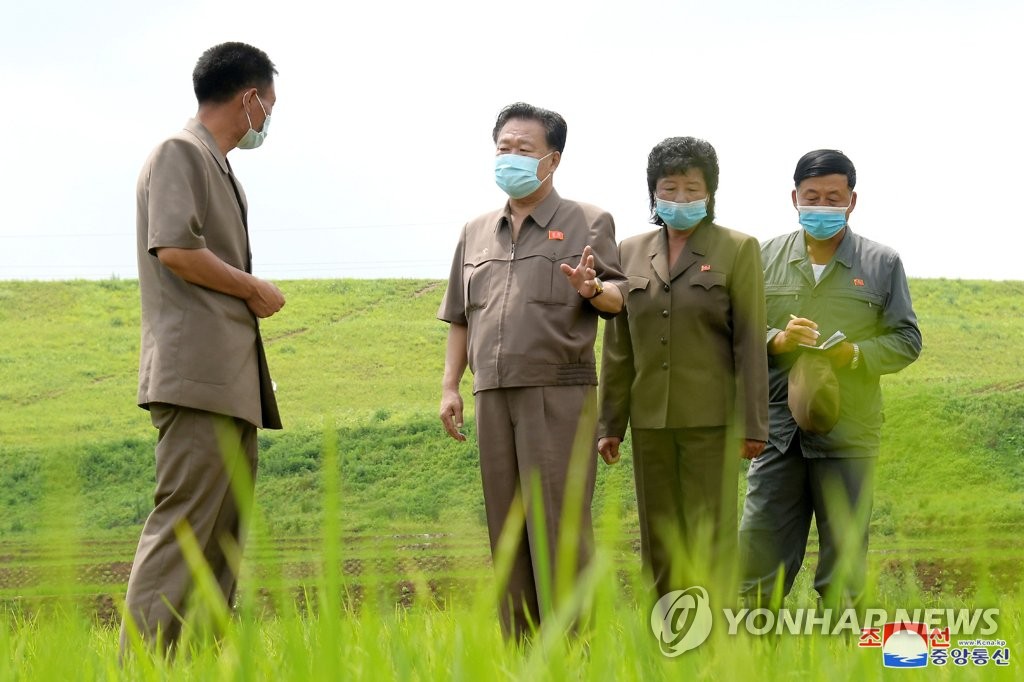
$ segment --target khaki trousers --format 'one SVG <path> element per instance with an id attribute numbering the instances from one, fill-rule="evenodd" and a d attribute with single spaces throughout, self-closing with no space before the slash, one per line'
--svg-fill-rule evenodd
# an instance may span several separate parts
<path id="1" fill-rule="evenodd" d="M 554 585 L 558 570 L 557 552 L 568 490 L 578 501 L 579 526 L 565 529 L 572 534 L 574 578 L 589 561 L 593 546 L 591 507 L 596 475 L 596 388 L 586 385 L 494 389 L 479 392 L 474 396 L 484 498 L 492 553 L 497 565 L 498 540 L 509 518 L 524 520 L 509 529 L 520 539 L 511 560 L 511 573 L 498 609 L 504 636 L 521 638 L 529 633 L 530 624 L 539 627 L 545 611 L 542 584 Z M 533 513 L 535 489 L 544 514 L 540 519 Z M 557 606 L 557 598 L 551 591 L 551 603 Z"/>
<path id="2" fill-rule="evenodd" d="M 193 577 L 176 540 L 175 527 L 182 519 L 188 523 L 228 604 L 233 600 L 237 576 L 224 551 L 222 541 L 227 540 L 241 548 L 243 540 L 237 501 L 229 480 L 235 467 L 246 466 L 250 486 L 254 482 L 257 465 L 256 427 L 241 419 L 167 404 L 151 404 L 150 409 L 152 422 L 159 431 L 156 453 L 156 477 L 155 506 L 144 525 L 129 579 L 125 607 L 144 639 L 154 645 L 158 638 L 164 647 L 170 647 L 179 637 L 182 625 L 179 614 L 183 614 L 193 583 Z M 127 643 L 127 624 L 123 622 L 121 632 L 121 651 L 123 656 Z"/>
<path id="3" fill-rule="evenodd" d="M 631 429 L 632 445 L 641 539 L 641 558 L 646 576 L 653 584 L 657 599 L 669 592 L 699 585 L 708 588 L 713 599 L 730 605 L 735 591 L 738 480 L 741 440 L 730 436 L 726 427 L 663 429 Z"/>

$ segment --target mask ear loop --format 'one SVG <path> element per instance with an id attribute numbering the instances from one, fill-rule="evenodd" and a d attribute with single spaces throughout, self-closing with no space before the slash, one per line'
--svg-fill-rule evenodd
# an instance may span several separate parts
<path id="1" fill-rule="evenodd" d="M 248 109 L 244 100 L 244 94 L 243 97 L 243 110 L 246 115 L 248 124 L 250 129 L 255 130 L 252 125 L 251 118 Z M 257 91 L 254 95 L 260 105 L 263 112 L 265 116 L 265 119 L 264 128 L 266 124 L 266 119 L 270 117 L 261 101 Z M 251 98 L 250 103 L 251 105 Z"/>
<path id="2" fill-rule="evenodd" d="M 243 111 L 247 118 L 248 125 L 250 130 L 254 130 L 249 112 L 244 97 L 244 93 L 243 96 L 242 103 L 243 107 Z M 251 103 L 251 98 L 250 101 Z"/>
<path id="3" fill-rule="evenodd" d="M 548 157 L 554 154 L 556 150 L 554 150 L 538 160 L 538 164 Z M 544 179 L 540 181 L 542 184 L 548 180 L 553 174 L 553 168 Z"/>

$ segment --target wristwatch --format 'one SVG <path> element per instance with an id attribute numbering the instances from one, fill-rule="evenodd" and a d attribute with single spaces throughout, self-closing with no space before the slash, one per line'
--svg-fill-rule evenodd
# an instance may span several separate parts
<path id="1" fill-rule="evenodd" d="M 593 280 L 595 289 L 594 295 L 590 297 L 583 297 L 587 300 L 591 300 L 602 294 L 604 290 L 604 286 L 602 281 L 597 277 L 595 276 Z"/>
<path id="2" fill-rule="evenodd" d="M 857 344 L 853 344 L 853 355 L 850 364 L 850 369 L 854 370 L 858 368 L 860 363 L 860 358 L 861 358 L 859 346 Z"/>

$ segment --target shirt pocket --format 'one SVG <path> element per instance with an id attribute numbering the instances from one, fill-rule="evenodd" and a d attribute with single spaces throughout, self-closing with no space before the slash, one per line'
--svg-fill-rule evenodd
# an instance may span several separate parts
<path id="1" fill-rule="evenodd" d="M 528 302 L 549 305 L 578 306 L 581 298 L 559 266 L 564 263 L 574 268 L 579 264 L 581 254 L 562 255 L 558 254 L 537 254 L 522 258 L 522 268 L 525 279 L 520 283 L 527 292 Z"/>
<path id="2" fill-rule="evenodd" d="M 624 306 L 629 312 L 630 317 L 636 319 L 641 316 L 651 307 L 652 291 L 649 278 L 640 276 L 627 275 L 628 287 L 628 291 Z"/>
<path id="3" fill-rule="evenodd" d="M 859 287 L 855 289 L 843 289 L 829 292 L 829 296 L 832 301 L 832 316 L 843 326 L 840 326 L 849 339 L 856 341 L 871 337 L 875 335 L 876 326 L 882 313 L 886 297 L 885 292 Z"/>
<path id="4" fill-rule="evenodd" d="M 694 273 L 689 277 L 689 286 L 680 292 L 682 304 L 685 308 L 690 319 L 695 323 L 717 331 L 722 331 L 728 323 L 727 317 L 731 308 L 731 302 L 727 285 L 727 275 L 722 272 L 706 271 Z"/>
<path id="5" fill-rule="evenodd" d="M 800 300 L 804 290 L 801 286 L 784 284 L 772 284 L 766 282 L 765 287 L 767 321 L 769 326 L 776 329 L 785 329 L 789 322 L 791 314 L 795 314 L 800 308 Z"/>
<path id="6" fill-rule="evenodd" d="M 494 268 L 494 261 L 481 259 L 477 261 L 465 263 L 463 276 L 464 280 L 466 308 L 467 313 L 474 310 L 486 308 L 491 297 L 490 290 L 490 284 L 491 274 Z"/>

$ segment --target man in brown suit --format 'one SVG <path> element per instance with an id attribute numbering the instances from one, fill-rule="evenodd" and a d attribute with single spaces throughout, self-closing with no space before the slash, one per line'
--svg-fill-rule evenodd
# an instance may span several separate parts
<path id="1" fill-rule="evenodd" d="M 492 553 L 496 554 L 503 530 L 517 540 L 500 609 L 501 626 L 506 637 L 522 637 L 547 618 L 558 599 L 544 585 L 570 582 L 587 562 L 592 542 L 591 504 L 596 472 L 596 364 L 594 352 L 598 317 L 612 317 L 621 310 L 625 280 L 618 268 L 612 217 L 598 207 L 561 198 L 552 185 L 565 145 L 568 125 L 560 114 L 521 102 L 502 109 L 493 128 L 496 184 L 510 197 L 503 207 L 467 222 L 459 237 L 447 289 L 437 317 L 450 323 L 439 416 L 449 436 L 463 442 L 463 403 L 458 386 L 468 365 L 474 375 L 473 388 L 483 489 Z M 562 525 L 561 520 L 571 514 L 579 522 Z M 559 543 L 567 548 L 559 565 Z M 543 507 L 543 518 L 534 513 L 537 506 Z"/>
<path id="2" fill-rule="evenodd" d="M 257 322 L 281 309 L 285 298 L 274 284 L 252 276 L 245 197 L 226 157 L 233 148 L 257 148 L 265 138 L 276 99 L 273 78 L 277 70 L 264 52 L 243 43 L 225 43 L 208 49 L 199 59 L 192 76 L 199 110 L 182 131 L 158 145 L 145 163 L 137 185 L 137 237 L 142 326 L 138 404 L 149 411 L 157 430 L 155 507 L 145 523 L 129 579 L 121 641 L 123 654 L 131 627 L 137 628 L 144 640 L 167 647 L 176 642 L 193 579 L 176 537 L 176 529 L 188 529 L 194 536 L 228 604 L 233 599 L 238 567 L 228 559 L 242 544 L 236 484 L 253 484 L 257 461 L 256 428 L 282 428 Z"/>

